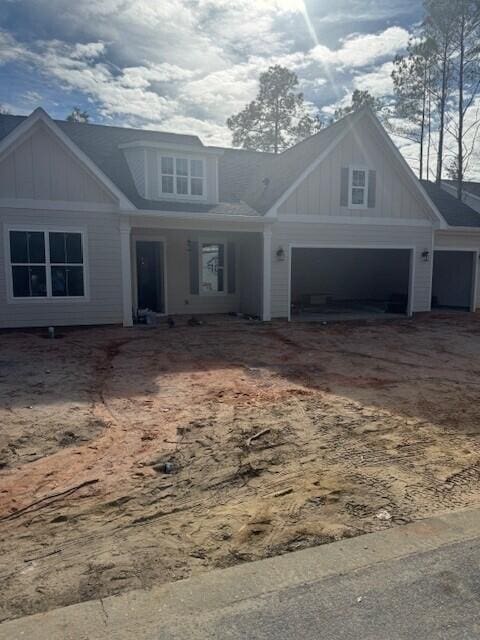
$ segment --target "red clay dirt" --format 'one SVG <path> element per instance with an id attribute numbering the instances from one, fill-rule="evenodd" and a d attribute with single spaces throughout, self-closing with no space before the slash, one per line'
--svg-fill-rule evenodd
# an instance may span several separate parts
<path id="1" fill-rule="evenodd" d="M 64 330 L 62 338 L 47 340 L 42 332 L 11 332 L 0 335 L 0 620 L 184 577 L 191 574 L 379 529 L 480 501 L 480 429 L 478 410 L 480 395 L 480 319 L 474 314 L 450 314 L 384 323 L 319 325 L 274 323 L 270 326 L 214 316 L 203 326 L 151 327 Z M 386 509 L 391 520 L 376 517 Z"/>

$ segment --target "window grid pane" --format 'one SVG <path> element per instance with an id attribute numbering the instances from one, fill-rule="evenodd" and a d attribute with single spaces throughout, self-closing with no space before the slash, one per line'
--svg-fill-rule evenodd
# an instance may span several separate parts
<path id="1" fill-rule="evenodd" d="M 27 232 L 19 231 L 10 231 L 10 245 L 11 263 L 28 263 L 28 247 Z"/>
<path id="2" fill-rule="evenodd" d="M 83 264 L 83 256 L 82 237 L 80 233 L 65 233 L 65 239 L 66 253 L 67 263 L 72 264 Z"/>
<path id="3" fill-rule="evenodd" d="M 200 196 L 204 195 L 203 194 L 203 178 L 191 178 L 191 195 Z"/>
<path id="4" fill-rule="evenodd" d="M 162 192 L 165 193 L 170 193 L 170 194 L 174 193 L 173 186 L 174 188 L 174 180 L 173 176 L 162 176 Z"/>
<path id="5" fill-rule="evenodd" d="M 359 205 L 365 204 L 364 203 L 364 197 L 365 189 L 363 188 L 354 188 L 356 187 L 352 188 L 352 204 Z"/>
<path id="6" fill-rule="evenodd" d="M 82 237 L 81 233 L 57 232 L 48 232 L 49 251 L 46 256 L 46 248 L 47 232 L 10 231 L 10 246 L 13 296 L 19 298 L 57 296 L 84 296 L 84 274 Z M 51 292 L 47 290 L 47 269 L 49 281 Z M 53 261 L 57 261 L 56 267 Z M 19 264 L 20 260 L 24 262 Z"/>
<path id="7" fill-rule="evenodd" d="M 180 176 L 188 176 L 188 160 L 184 158 L 177 158 L 176 161 L 176 174 Z"/>
<path id="8" fill-rule="evenodd" d="M 184 195 L 188 195 L 188 178 L 186 177 L 177 177 L 176 184 L 177 194 Z"/>
<path id="9" fill-rule="evenodd" d="M 64 297 L 62 296 L 76 297 L 84 295 L 83 274 L 83 267 L 76 266 L 70 267 L 55 266 L 51 268 L 52 288 L 52 295 L 56 297 Z"/>
<path id="10" fill-rule="evenodd" d="M 162 157 L 161 160 L 161 172 L 162 174 L 173 175 L 174 173 L 174 165 L 173 158 L 171 157 Z"/>
<path id="11" fill-rule="evenodd" d="M 51 232 L 49 235 L 50 257 L 50 263 L 57 263 L 61 264 L 66 262 L 66 260 L 65 233 Z"/>
<path id="12" fill-rule="evenodd" d="M 194 177 L 203 177 L 203 161 L 201 160 L 193 160 L 195 159 L 191 160 L 191 176 Z"/>
<path id="13" fill-rule="evenodd" d="M 356 187 L 364 187 L 365 185 L 365 171 L 361 170 L 354 170 L 353 173 L 352 181 L 352 185 Z"/>

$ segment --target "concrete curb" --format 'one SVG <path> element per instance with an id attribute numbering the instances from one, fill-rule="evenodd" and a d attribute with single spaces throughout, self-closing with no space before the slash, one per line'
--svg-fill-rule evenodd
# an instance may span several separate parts
<path id="1" fill-rule="evenodd" d="M 238 606 L 245 600 L 254 601 L 268 594 L 321 581 L 327 578 L 348 573 L 380 563 L 434 550 L 444 546 L 466 541 L 480 537 L 480 508 L 456 512 L 362 536 L 288 554 L 283 556 L 214 571 L 186 580 L 159 586 L 147 591 L 134 591 L 107 598 L 101 601 L 91 601 L 0 624 L 0 640 L 118 640 L 130 638 L 145 640 L 162 637 L 162 628 L 174 628 L 181 618 L 183 625 L 190 619 L 193 629 L 196 617 L 234 605 Z"/>

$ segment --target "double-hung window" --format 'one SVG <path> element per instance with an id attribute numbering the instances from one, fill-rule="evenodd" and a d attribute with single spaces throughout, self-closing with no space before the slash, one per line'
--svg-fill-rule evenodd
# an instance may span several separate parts
<path id="1" fill-rule="evenodd" d="M 225 290 L 225 244 L 221 243 L 201 243 L 200 248 L 200 293 L 206 294 L 213 293 L 223 293 Z"/>
<path id="2" fill-rule="evenodd" d="M 11 278 L 13 298 L 81 298 L 85 296 L 85 274 L 83 237 L 82 232 L 10 230 L 9 235 Z"/>
<path id="3" fill-rule="evenodd" d="M 366 168 L 356 167 L 351 167 L 349 174 L 349 208 L 366 208 L 368 199 L 368 171 Z"/>
<path id="4" fill-rule="evenodd" d="M 184 196 L 203 197 L 205 194 L 205 176 L 204 161 L 201 159 L 197 159 L 169 156 L 161 156 L 160 161 L 160 179 L 161 193 L 166 194 Z"/>

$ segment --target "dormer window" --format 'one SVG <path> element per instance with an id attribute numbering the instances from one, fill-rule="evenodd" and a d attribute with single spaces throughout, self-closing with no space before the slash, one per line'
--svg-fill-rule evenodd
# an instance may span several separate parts
<path id="1" fill-rule="evenodd" d="M 161 193 L 163 194 L 183 196 L 203 197 L 205 193 L 205 173 L 203 160 L 183 157 L 167 156 L 162 155 L 160 165 L 161 177 L 160 175 Z"/>
<path id="2" fill-rule="evenodd" d="M 368 199 L 368 170 L 363 167 L 350 167 L 349 174 L 349 208 L 366 208 Z"/>

